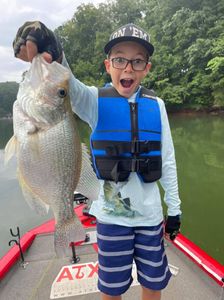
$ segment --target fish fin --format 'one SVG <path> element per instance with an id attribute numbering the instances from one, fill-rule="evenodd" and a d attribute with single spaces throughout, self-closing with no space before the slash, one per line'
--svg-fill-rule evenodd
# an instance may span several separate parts
<path id="1" fill-rule="evenodd" d="M 93 169 L 89 153 L 87 147 L 83 142 L 82 145 L 82 163 L 80 179 L 76 188 L 76 191 L 87 197 L 88 199 L 93 200 L 97 200 L 98 198 L 99 193 L 100 189 L 100 184 Z"/>
<path id="2" fill-rule="evenodd" d="M 49 205 L 48 205 L 45 203 L 43 201 L 32 189 L 27 183 L 25 179 L 19 171 L 17 175 L 19 182 L 24 197 L 31 209 L 33 209 L 37 214 L 41 215 L 45 215 L 48 213 L 49 209 Z"/>
<path id="3" fill-rule="evenodd" d="M 15 136 L 13 135 L 8 142 L 5 147 L 4 164 L 6 165 L 9 161 L 16 153 L 17 140 Z"/>
<path id="4" fill-rule="evenodd" d="M 86 236 L 85 230 L 81 223 L 79 219 L 74 215 L 74 219 L 66 221 L 61 224 L 58 223 L 55 225 L 54 242 L 55 251 L 58 257 L 62 257 L 71 256 L 71 251 L 70 246 L 71 242 L 80 242 L 85 240 Z"/>

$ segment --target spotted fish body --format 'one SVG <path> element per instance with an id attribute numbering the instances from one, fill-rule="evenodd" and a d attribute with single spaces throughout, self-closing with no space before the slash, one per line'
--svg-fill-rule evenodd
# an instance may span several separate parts
<path id="1" fill-rule="evenodd" d="M 98 182 L 92 170 L 88 155 L 85 152 L 85 148 L 81 146 L 80 140 L 75 119 L 72 112 L 69 96 L 69 71 L 64 67 L 56 62 L 49 64 L 43 60 L 40 55 L 34 58 L 31 66 L 19 88 L 17 99 L 14 104 L 13 111 L 14 136 L 9 142 L 6 147 L 6 160 L 8 160 L 15 151 L 17 158 L 17 170 L 19 182 L 25 198 L 31 207 L 41 214 L 47 211 L 49 206 L 52 210 L 55 218 L 55 249 L 58 256 L 62 256 L 66 255 L 70 242 L 80 241 L 85 239 L 85 232 L 80 222 L 75 216 L 73 208 L 73 193 L 77 188 L 79 182 L 80 192 L 87 192 L 86 196 L 91 198 L 97 198 L 99 189 Z M 81 182 L 86 180 L 86 178 L 82 179 L 82 173 L 91 180 L 89 186 L 83 187 Z"/>

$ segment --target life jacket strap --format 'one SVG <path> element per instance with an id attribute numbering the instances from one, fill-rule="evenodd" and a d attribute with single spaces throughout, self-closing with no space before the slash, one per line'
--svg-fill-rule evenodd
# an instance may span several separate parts
<path id="1" fill-rule="evenodd" d="M 161 142 L 159 141 L 146 141 L 134 140 L 136 141 L 125 142 L 125 141 L 121 142 L 113 141 L 93 141 L 93 148 L 99 150 L 104 150 L 106 151 L 106 155 L 111 156 L 118 156 L 123 154 L 126 153 L 136 154 L 147 153 L 151 151 L 157 151 L 161 150 Z"/>
<path id="2" fill-rule="evenodd" d="M 150 182 L 155 181 L 155 176 L 158 180 L 161 176 L 161 169 L 161 156 L 141 157 L 137 156 L 132 158 L 122 157 L 112 157 L 96 156 L 96 163 L 97 167 L 101 170 L 99 175 L 106 180 L 112 180 L 116 182 L 121 181 L 126 181 L 129 176 L 130 172 L 136 172 L 141 175 L 142 179 L 146 182 Z"/>

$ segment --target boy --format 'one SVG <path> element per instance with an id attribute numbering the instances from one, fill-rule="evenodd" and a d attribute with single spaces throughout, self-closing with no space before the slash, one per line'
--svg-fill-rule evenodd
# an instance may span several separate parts
<path id="1" fill-rule="evenodd" d="M 163 101 L 141 86 L 141 82 L 150 70 L 151 66 L 150 58 L 153 54 L 154 48 L 150 42 L 149 35 L 141 28 L 133 24 L 128 24 L 114 31 L 104 49 L 107 56 L 104 62 L 106 70 L 111 77 L 112 83 L 108 86 L 101 89 L 86 86 L 71 75 L 70 94 L 73 109 L 80 117 L 89 124 L 92 130 L 91 141 L 91 149 L 94 169 L 101 183 L 101 192 L 98 200 L 93 203 L 90 212 L 97 217 L 97 228 L 99 271 L 98 287 L 104 300 L 120 300 L 122 294 L 126 292 L 132 283 L 131 272 L 134 258 L 137 268 L 138 280 L 142 287 L 142 300 L 156 300 L 161 299 L 161 290 L 165 288 L 171 276 L 164 249 L 163 238 L 163 216 L 160 195 L 156 181 L 159 180 L 165 191 L 165 201 L 168 207 L 168 217 L 165 227 L 166 235 L 174 239 L 179 230 L 180 224 L 180 202 L 178 191 L 175 156 L 167 115 Z M 54 60 L 67 64 L 60 45 L 53 33 L 43 24 L 39 22 L 26 22 L 19 30 L 13 44 L 16 57 L 30 62 L 39 51 L 49 63 Z"/>

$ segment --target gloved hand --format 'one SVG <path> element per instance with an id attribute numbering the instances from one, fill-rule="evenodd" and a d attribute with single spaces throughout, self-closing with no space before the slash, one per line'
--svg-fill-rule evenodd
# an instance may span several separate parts
<path id="1" fill-rule="evenodd" d="M 168 216 L 165 222 L 165 233 L 169 235 L 169 238 L 173 241 L 176 237 L 180 230 L 179 231 L 181 223 L 180 220 L 180 216 L 178 215 L 176 216 Z"/>
<path id="2" fill-rule="evenodd" d="M 19 28 L 15 38 L 13 42 L 13 47 L 15 56 L 23 60 L 31 62 L 34 56 L 38 53 L 43 53 L 47 55 L 48 54 L 51 59 L 48 60 L 61 62 L 62 58 L 62 47 L 59 41 L 53 32 L 47 28 L 44 24 L 38 21 L 31 22 L 26 22 Z"/>

